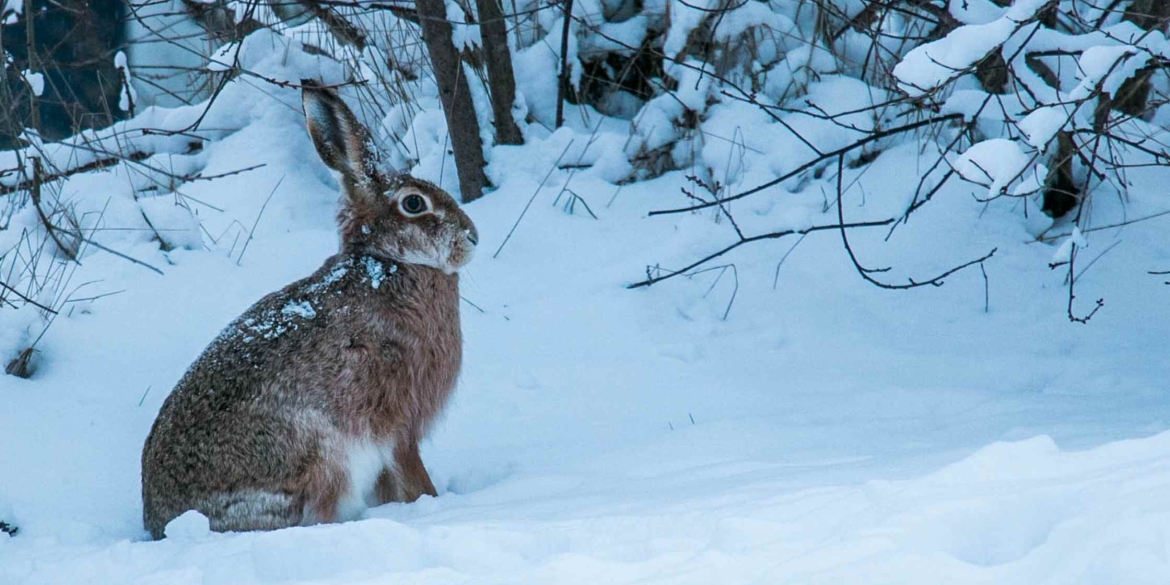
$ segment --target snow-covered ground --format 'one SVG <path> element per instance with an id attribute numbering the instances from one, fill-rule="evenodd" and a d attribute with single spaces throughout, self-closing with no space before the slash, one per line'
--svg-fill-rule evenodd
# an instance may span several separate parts
<path id="1" fill-rule="evenodd" d="M 712 264 L 728 268 L 627 291 L 653 265 L 676 269 L 735 240 L 729 226 L 709 213 L 648 217 L 647 211 L 687 205 L 685 170 L 619 188 L 605 180 L 613 170 L 603 152 L 626 140 L 626 123 L 606 121 L 588 153 L 592 127 L 570 114 L 571 127 L 551 134 L 532 125 L 527 146 L 495 148 L 489 172 L 500 189 L 465 207 L 481 233 L 479 255 L 463 273 L 465 366 L 456 397 L 422 452 L 440 497 L 371 509 L 363 521 L 251 534 L 207 534 L 194 525 L 161 542 L 149 542 L 140 520 L 139 455 L 154 415 L 186 367 L 223 326 L 262 295 L 309 273 L 335 250 L 336 185 L 305 136 L 296 92 L 235 83 L 222 98 L 235 109 L 210 117 L 221 138 L 197 154 L 168 157 L 213 175 L 264 163 L 262 168 L 179 189 L 205 228 L 197 237 L 168 194 L 140 206 L 181 246 L 164 253 L 146 231 L 98 231 L 101 243 L 162 269 L 164 276 L 91 248 L 71 281 L 90 284 L 76 298 L 115 294 L 69 305 L 40 342 L 39 370 L 31 380 L 0 376 L 0 519 L 20 525 L 17 537 L 0 537 L 0 583 L 857 583 L 1165 583 L 1170 572 L 1170 452 L 1167 343 L 1170 326 L 1170 288 L 1148 271 L 1170 269 L 1166 217 L 1088 233 L 1075 303 L 1082 315 L 1101 297 L 1106 304 L 1087 326 L 1068 322 L 1063 270 L 1048 269 L 1059 244 L 1032 241 L 1048 222 L 1017 198 L 978 203 L 986 188 L 953 182 L 885 241 L 886 229 L 854 231 L 850 239 L 861 260 L 890 282 L 934 274 L 997 248 L 983 275 L 977 266 L 947 278 L 945 286 L 886 292 L 861 281 L 832 230 L 746 245 Z M 917 142 L 891 145 L 871 166 L 845 170 L 847 220 L 882 219 L 904 207 L 921 170 Z M 736 204 L 737 220 L 750 233 L 836 222 L 834 165 L 821 177 L 788 183 Z M 747 137 L 741 153 L 711 145 L 710 160 L 743 160 L 731 179 L 740 191 L 794 167 L 783 130 L 742 104 L 714 107 L 710 118 Z M 140 227 L 129 195 L 135 172 L 124 165 L 69 180 L 61 193 L 85 211 L 106 211 L 103 228 Z M 1165 169 L 1133 168 L 1129 201 L 1098 197 L 1092 225 L 1104 226 L 1165 211 Z M 6 355 L 44 323 L 11 311 L 0 315 L 0 348 Z M 566 184 L 598 218 L 552 205 Z M 601 160 L 593 169 L 554 171 L 539 192 L 537 187 L 563 152 L 567 162 Z M 848 95 L 841 81 L 827 79 L 809 91 Z M 438 165 L 423 165 L 423 173 L 438 180 Z"/>

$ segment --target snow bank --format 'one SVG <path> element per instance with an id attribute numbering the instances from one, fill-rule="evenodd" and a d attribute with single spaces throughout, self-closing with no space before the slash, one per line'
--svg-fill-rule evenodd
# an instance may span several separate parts
<path id="1" fill-rule="evenodd" d="M 87 582 L 100 570 L 101 582 L 236 584 L 281 582 L 562 583 L 602 580 L 607 583 L 739 583 L 872 583 L 876 574 L 884 581 L 901 584 L 1091 582 L 1106 574 L 1108 582 L 1157 583 L 1169 570 L 1164 527 L 1170 522 L 1170 433 L 1148 439 L 1115 443 L 1085 452 L 1063 452 L 1047 437 L 990 445 L 967 458 L 919 479 L 793 490 L 784 485 L 784 469 L 717 469 L 705 474 L 705 481 L 725 480 L 729 486 L 717 494 L 698 487 L 648 493 L 639 482 L 601 490 L 586 498 L 557 489 L 523 487 L 534 479 L 505 481 L 481 493 L 380 509 L 375 518 L 344 524 L 248 534 L 210 534 L 205 519 L 192 512 L 168 524 L 168 539 L 159 543 L 0 539 L 1 574 L 14 584 Z M 494 500 L 518 509 L 508 513 Z"/>

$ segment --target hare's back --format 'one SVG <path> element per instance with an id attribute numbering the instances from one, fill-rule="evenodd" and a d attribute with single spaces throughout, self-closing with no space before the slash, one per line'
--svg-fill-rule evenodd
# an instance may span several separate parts
<path id="1" fill-rule="evenodd" d="M 338 295 L 345 266 L 332 260 L 315 274 L 263 298 L 226 328 L 202 353 L 165 400 L 144 446 L 142 461 L 143 497 L 148 524 L 162 522 L 188 509 L 211 510 L 228 505 L 251 493 L 292 493 L 305 470 L 321 457 L 321 438 L 336 433 L 327 402 L 327 384 L 312 382 L 324 376 L 316 353 L 329 329 L 332 311 L 323 305 Z"/>

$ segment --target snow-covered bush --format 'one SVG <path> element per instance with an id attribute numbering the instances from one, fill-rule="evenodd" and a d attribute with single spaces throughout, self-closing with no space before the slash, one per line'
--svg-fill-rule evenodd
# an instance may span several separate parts
<path id="1" fill-rule="evenodd" d="M 692 173 L 725 190 L 660 213 L 694 212 L 710 208 L 734 226 L 735 240 L 712 257 L 749 242 L 808 232 L 792 228 L 754 235 L 738 229 L 729 204 L 782 185 L 797 191 L 834 164 L 863 166 L 895 143 L 913 138 L 924 144 L 917 190 L 908 194 L 886 194 L 884 202 L 906 202 L 885 211 L 890 226 L 899 227 L 953 179 L 979 186 L 978 201 L 1019 197 L 1023 215 L 1048 215 L 1058 223 L 1032 221 L 1036 239 L 1068 238 L 1051 263 L 1067 270 L 1068 318 L 1083 322 L 1097 310 L 1079 311 L 1073 307 L 1076 255 L 1088 230 L 1094 196 L 1127 199 L 1126 168 L 1170 164 L 1164 138 L 1166 74 L 1170 45 L 1165 35 L 1170 3 L 1141 0 L 1113 2 L 1105 6 L 1079 0 L 890 0 L 886 1 L 818 0 L 811 2 L 752 2 L 695 6 L 688 3 L 673 15 L 663 45 L 666 77 L 673 77 L 679 89 L 652 98 L 637 116 L 629 153 L 635 158 L 665 152 L 674 168 L 700 167 Z M 716 177 L 725 152 L 688 142 L 732 142 L 739 135 L 718 127 L 719 113 L 737 103 L 755 106 L 780 127 L 774 140 L 785 143 L 782 163 L 771 163 L 779 177 L 734 190 L 736 172 Z M 706 44 L 694 41 L 750 35 L 763 17 L 737 18 L 742 10 L 760 11 L 762 6 L 773 7 L 770 29 L 787 32 L 768 52 L 737 51 L 738 68 L 720 64 Z M 827 95 L 816 87 L 839 75 L 862 84 L 851 92 Z M 841 228 L 846 249 L 864 280 L 888 288 L 901 288 L 858 263 Z M 646 285 L 703 267 L 702 260 L 682 270 L 652 275 L 637 285 Z M 910 278 L 910 286 L 942 283 L 938 278 Z M 991 253 L 954 266 L 981 264 Z M 656 156 L 653 171 L 672 168 Z M 714 28 L 731 23 L 724 37 Z M 768 153 L 767 144 L 753 148 Z"/>
<path id="2" fill-rule="evenodd" d="M 1076 315 L 1072 304 L 1076 257 L 1095 197 L 1127 197 L 1127 167 L 1170 164 L 1164 140 L 1164 98 L 1153 86 L 1165 87 L 1170 44 L 1165 35 L 1170 3 L 1141 0 L 1103 4 L 1073 0 L 1023 0 L 1011 3 L 995 0 L 952 0 L 946 3 L 906 2 L 934 16 L 937 23 L 924 42 L 900 55 L 891 73 L 898 91 L 918 109 L 962 116 L 962 132 L 943 145 L 940 185 L 952 176 L 986 188 L 982 200 L 1004 197 L 1022 198 L 1025 206 L 1070 223 L 1072 234 L 1054 257 L 1053 266 L 1066 266 L 1069 291 L 1068 317 L 1079 322 L 1089 317 Z M 911 210 L 920 202 L 917 193 Z"/>
<path id="3" fill-rule="evenodd" d="M 931 276 L 897 278 L 862 264 L 848 238 L 856 227 L 900 228 L 947 186 L 965 181 L 980 202 L 1015 197 L 1035 239 L 1059 243 L 1051 265 L 1067 270 L 1069 317 L 1081 321 L 1091 314 L 1072 305 L 1078 253 L 1090 235 L 1094 199 L 1126 199 L 1130 167 L 1170 164 L 1165 144 L 1169 2 L 1122 0 L 1103 5 L 1082 0 L 613 0 L 520 0 L 499 5 L 502 15 L 481 19 L 479 2 L 449 0 L 444 5 L 466 122 L 478 124 L 472 137 L 495 184 L 506 179 L 492 164 L 497 122 L 512 122 L 523 137 L 544 140 L 563 127 L 592 137 L 576 150 L 574 168 L 593 166 L 598 177 L 617 186 L 679 170 L 690 178 L 682 193 L 664 194 L 659 214 L 706 214 L 732 237 L 674 270 L 650 269 L 640 286 L 692 273 L 739 246 L 819 231 L 838 231 L 850 260 L 864 280 L 889 289 L 939 284 L 956 269 L 984 264 L 995 250 L 955 257 Z M 68 276 L 90 254 L 114 255 L 144 270 L 160 268 L 125 251 L 145 243 L 159 250 L 217 248 L 224 237 L 238 240 L 246 225 L 209 230 L 205 211 L 182 193 L 186 184 L 256 169 L 256 165 L 222 165 L 206 149 L 270 115 L 260 104 L 280 102 L 295 116 L 297 84 L 308 77 L 338 86 L 373 132 L 385 165 L 452 187 L 465 179 L 444 96 L 419 25 L 426 22 L 414 4 L 248 0 L 130 2 L 131 45 L 110 55 L 120 83 L 118 109 L 135 117 L 103 130 L 87 130 L 61 142 L 45 142 L 34 128 L 12 130 L 21 148 L 0 155 L 0 311 L 16 310 L 0 330 L 0 360 L 13 374 L 30 375 L 37 365 L 36 344 L 55 317 L 88 296 Z M 843 173 L 862 173 L 883 151 L 912 142 L 920 150 L 915 189 L 863 197 L 865 221 L 845 217 Z M 516 73 L 511 104 L 492 103 L 501 92 L 489 74 L 492 54 L 482 27 L 502 20 Z M 85 196 L 88 186 L 113 178 L 125 183 L 124 193 L 107 201 Z M 777 192 L 793 196 L 780 222 L 751 219 L 777 205 Z M 7 75 L 34 89 L 44 80 L 5 61 Z M 625 128 L 626 136 L 597 135 L 603 127 Z M 6 8 L 5 18 L 19 24 L 20 10 Z"/>

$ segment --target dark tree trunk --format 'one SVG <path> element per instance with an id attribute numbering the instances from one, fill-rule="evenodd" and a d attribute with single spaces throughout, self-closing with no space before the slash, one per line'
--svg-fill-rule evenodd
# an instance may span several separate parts
<path id="1" fill-rule="evenodd" d="M 446 7 L 443 0 L 416 0 L 423 36 L 432 64 L 448 128 L 459 178 L 462 199 L 465 203 L 480 198 L 487 181 L 484 172 L 484 160 L 478 122 L 467 79 L 463 73 L 461 57 L 452 42 L 452 27 L 446 19 Z"/>
<path id="2" fill-rule="evenodd" d="M 0 79 L 6 86 L 0 93 L 6 136 L 0 136 L 0 149 L 17 145 L 12 133 L 27 127 L 37 129 L 46 140 L 59 140 L 87 128 L 102 128 L 126 116 L 118 108 L 121 85 L 119 72 L 114 66 L 114 56 L 122 41 L 122 0 L 26 0 L 24 14 L 16 21 L 3 26 L 2 38 L 3 48 L 12 59 L 6 74 Z M 34 96 L 19 75 L 23 69 L 44 75 L 43 91 L 40 96 Z"/>
<path id="3" fill-rule="evenodd" d="M 20 134 L 21 129 L 18 121 L 20 120 L 19 103 L 11 90 L 6 63 L 0 63 L 0 151 L 15 146 L 16 137 Z M 0 25 L 0 47 L 4 40 L 4 27 Z"/>
<path id="4" fill-rule="evenodd" d="M 491 93 L 491 99 L 496 131 L 496 144 L 523 145 L 523 138 L 511 112 L 515 97 L 515 81 L 507 37 L 506 23 L 498 0 L 477 0 L 482 39 Z"/>
<path id="5" fill-rule="evenodd" d="M 563 109 L 566 93 L 569 88 L 569 67 L 567 59 L 568 43 L 568 36 L 570 32 L 571 15 L 573 6 L 573 0 L 562 0 L 564 18 L 563 22 L 560 52 L 560 68 L 558 80 L 558 90 L 555 127 L 560 128 L 563 123 Z"/>

